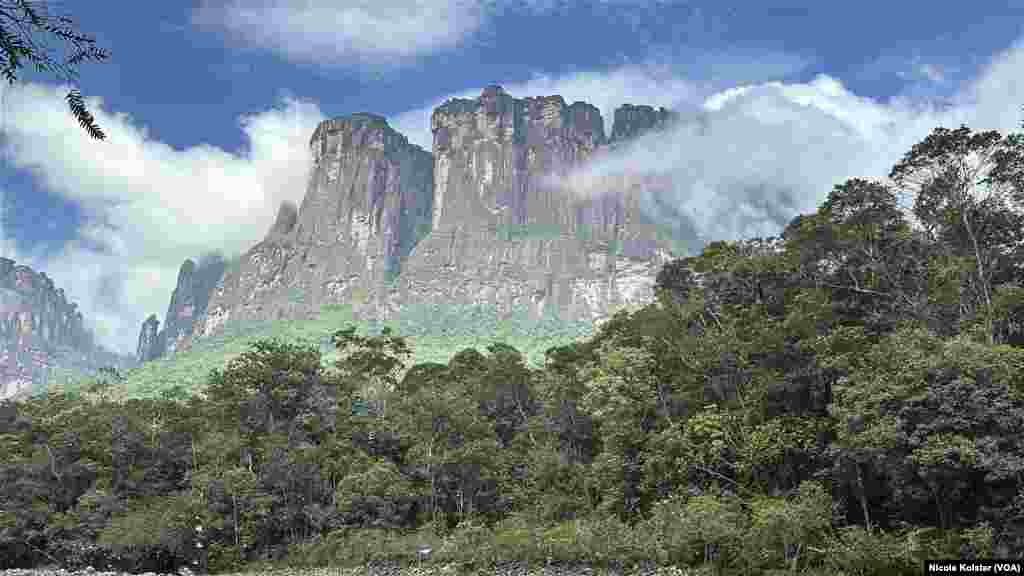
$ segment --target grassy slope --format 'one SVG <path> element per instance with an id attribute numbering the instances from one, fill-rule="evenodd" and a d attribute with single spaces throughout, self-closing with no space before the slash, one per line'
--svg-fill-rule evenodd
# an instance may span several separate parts
<path id="1" fill-rule="evenodd" d="M 498 341 L 511 345 L 523 352 L 531 364 L 540 365 L 547 348 L 581 339 L 592 332 L 594 324 L 587 322 L 566 322 L 551 318 L 531 321 L 523 311 L 501 319 L 492 308 L 411 307 L 389 321 L 357 321 L 349 306 L 326 306 L 315 320 L 282 321 L 228 325 L 224 334 L 200 340 L 191 350 L 153 361 L 125 372 L 126 382 L 124 393 L 126 397 L 154 397 L 178 385 L 189 391 L 201 390 L 210 371 L 224 366 L 228 360 L 249 349 L 252 343 L 263 338 L 279 338 L 289 342 L 319 345 L 325 366 L 329 366 L 338 358 L 329 338 L 333 332 L 354 323 L 361 334 L 377 334 L 386 325 L 395 333 L 407 337 L 414 353 L 412 364 L 427 361 L 446 363 L 453 354 L 467 347 L 472 347 L 482 351 L 491 343 Z M 60 373 L 50 382 L 74 390 L 89 380 L 70 373 Z"/>

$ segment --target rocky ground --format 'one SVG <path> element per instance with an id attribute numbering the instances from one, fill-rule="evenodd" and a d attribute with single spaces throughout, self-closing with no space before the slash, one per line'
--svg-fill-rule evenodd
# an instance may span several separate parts
<path id="1" fill-rule="evenodd" d="M 521 562 L 505 562 L 493 569 L 476 573 L 500 576 L 684 576 L 693 572 L 684 569 L 673 567 L 641 566 L 629 569 L 606 569 L 576 564 L 558 564 L 531 567 Z M 394 565 L 372 564 L 365 567 L 349 568 L 316 568 L 297 570 L 282 570 L 269 573 L 268 576 L 432 576 L 455 576 L 460 573 L 454 565 L 411 567 L 403 569 Z M 0 576 L 131 576 L 125 573 L 90 570 L 72 571 L 61 569 L 15 569 L 0 571 Z M 191 574 L 182 574 L 162 575 L 149 572 L 134 576 L 191 576 Z M 257 572 L 246 572 L 227 576 L 256 576 Z"/>

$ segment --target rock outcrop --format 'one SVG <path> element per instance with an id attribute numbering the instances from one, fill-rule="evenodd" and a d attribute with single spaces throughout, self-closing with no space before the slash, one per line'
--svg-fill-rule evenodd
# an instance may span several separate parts
<path id="1" fill-rule="evenodd" d="M 186 259 L 180 268 L 176 283 L 164 321 L 164 327 L 160 331 L 160 323 L 155 315 L 151 315 L 144 321 L 140 331 L 136 355 L 136 360 L 141 363 L 172 353 L 192 335 L 196 319 L 205 313 L 211 293 L 224 274 L 227 264 L 219 255 L 209 255 L 200 259 L 199 265 L 190 259 Z M 293 206 L 291 213 L 294 218 L 295 211 Z"/>
<path id="2" fill-rule="evenodd" d="M 159 321 L 155 315 L 150 315 L 143 323 L 141 328 L 137 347 L 136 358 L 137 362 L 141 363 L 155 359 L 163 355 L 163 350 L 160 345 L 159 336 Z"/>
<path id="3" fill-rule="evenodd" d="M 399 283 L 398 306 L 413 302 L 437 304 L 494 304 L 504 311 L 527 305 L 536 314 L 552 312 L 566 317 L 600 319 L 619 307 L 649 301 L 654 275 L 670 254 L 638 206 L 642 182 L 627 183 L 634 188 L 582 199 L 564 191 L 557 178 L 599 155 L 607 146 L 601 114 L 595 107 L 578 101 L 568 106 L 560 96 L 514 99 L 497 86 L 486 88 L 477 100 L 451 100 L 437 109 L 432 117 L 435 176 L 432 230 L 411 254 Z M 634 137 L 645 127 L 616 125 L 613 131 Z M 618 120 L 635 120 L 635 115 L 615 113 Z"/>
<path id="4" fill-rule="evenodd" d="M 628 142 L 653 130 L 664 130 L 679 118 L 676 113 L 663 107 L 656 109 L 650 106 L 625 104 L 614 111 L 613 128 L 610 143 Z"/>
<path id="5" fill-rule="evenodd" d="M 159 339 L 159 344 L 164 354 L 174 352 L 181 343 L 192 335 L 196 318 L 202 316 L 206 311 L 212 290 L 222 278 L 226 267 L 225 261 L 217 255 L 204 257 L 198 266 L 191 260 L 187 259 L 181 266 L 174 291 L 164 321 L 164 327 Z"/>
<path id="6" fill-rule="evenodd" d="M 92 370 L 106 366 L 121 368 L 128 366 L 128 361 L 96 345 L 93 335 L 84 326 L 83 317 L 76 304 L 67 300 L 63 289 L 55 287 L 54 282 L 45 274 L 5 258 L 0 258 L 0 399 L 16 397 L 45 384 L 54 368 L 66 368 L 76 370 Z"/>
<path id="7" fill-rule="evenodd" d="M 359 306 L 383 297 L 385 287 L 401 273 L 403 261 L 430 227 L 432 170 L 431 155 L 392 129 L 383 117 L 363 113 L 320 123 L 310 141 L 315 164 L 300 208 L 285 202 L 265 239 L 247 252 L 214 289 L 209 307 L 197 329 L 197 337 L 213 334 L 228 321 L 255 321 L 314 316 L 323 304 L 351 302 Z"/>
<path id="8" fill-rule="evenodd" d="M 490 86 L 476 99 L 452 99 L 436 109 L 432 116 L 433 154 L 411 144 L 381 117 L 365 112 L 320 123 L 310 141 L 314 163 L 301 206 L 284 203 L 264 240 L 242 255 L 214 286 L 205 311 L 193 310 L 194 328 L 173 332 L 193 334 L 178 339 L 176 348 L 189 347 L 191 340 L 219 333 L 227 322 L 309 318 L 327 304 L 352 304 L 359 314 L 386 316 L 413 305 L 493 305 L 504 311 L 527 308 L 534 313 L 599 320 L 620 307 L 651 301 L 654 276 L 671 255 L 668 243 L 640 208 L 641 196 L 660 183 L 655 178 L 611 183 L 605 193 L 582 197 L 567 192 L 558 178 L 650 130 L 664 128 L 674 116 L 666 109 L 626 105 L 617 110 L 611 138 L 607 138 L 599 109 L 583 102 L 568 104 L 559 96 L 515 99 L 498 86 Z M 192 325 L 179 314 L 179 326 Z"/>

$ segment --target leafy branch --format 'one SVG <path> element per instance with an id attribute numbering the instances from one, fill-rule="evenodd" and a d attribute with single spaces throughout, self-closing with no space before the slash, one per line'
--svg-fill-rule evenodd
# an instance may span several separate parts
<path id="1" fill-rule="evenodd" d="M 97 46 L 95 38 L 77 31 L 73 19 L 69 16 L 52 14 L 47 2 L 28 0 L 0 0 L 0 74 L 11 84 L 17 81 L 19 72 L 27 65 L 38 72 L 52 74 L 62 81 L 75 84 L 78 78 L 78 66 L 89 61 L 102 62 L 109 58 L 109 52 Z M 66 97 L 70 112 L 92 139 L 103 140 L 106 136 L 86 106 L 83 96 L 77 89 L 72 89 Z M 54 50 L 46 40 L 55 38 L 64 50 Z"/>

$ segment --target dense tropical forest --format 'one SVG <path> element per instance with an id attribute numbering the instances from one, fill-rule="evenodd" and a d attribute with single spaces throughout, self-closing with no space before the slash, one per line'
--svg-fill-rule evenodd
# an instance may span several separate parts
<path id="1" fill-rule="evenodd" d="M 885 182 L 852 179 L 835 186 L 815 213 L 797 216 L 777 238 L 712 242 L 698 255 L 670 262 L 657 277 L 657 303 L 612 317 L 587 339 L 548 349 L 543 367 L 533 367 L 516 348 L 500 343 L 459 352 L 448 361 L 408 365 L 412 352 L 402 335 L 386 331 L 370 335 L 340 325 L 332 336 L 339 358 L 325 370 L 318 347 L 263 340 L 209 375 L 204 387 L 155 398 L 116 400 L 119 375 L 111 370 L 79 391 L 60 390 L 0 407 L 0 557 L 6 567 L 56 564 L 164 571 L 202 559 L 211 572 L 245 569 L 264 561 L 293 566 L 354 565 L 376 558 L 415 562 L 420 545 L 432 548 L 431 559 L 480 568 L 500 559 L 628 564 L 646 560 L 707 573 L 920 574 L 923 558 L 1020 558 L 1024 543 L 1024 135 L 936 129 L 898 162 Z"/>

